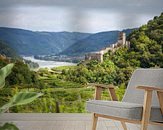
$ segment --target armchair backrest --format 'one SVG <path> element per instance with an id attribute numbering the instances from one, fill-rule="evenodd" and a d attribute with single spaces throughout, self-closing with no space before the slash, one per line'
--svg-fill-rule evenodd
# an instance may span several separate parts
<path id="1" fill-rule="evenodd" d="M 146 69 L 139 69 L 135 70 L 131 77 L 131 78 L 128 84 L 126 92 L 122 101 L 133 103 L 136 103 L 143 104 L 144 98 L 144 91 L 142 90 L 136 89 L 137 86 L 147 86 L 163 88 L 163 68 L 155 69 L 150 68 Z M 156 92 L 154 92 L 152 102 L 152 106 L 159 106 L 158 98 Z"/>

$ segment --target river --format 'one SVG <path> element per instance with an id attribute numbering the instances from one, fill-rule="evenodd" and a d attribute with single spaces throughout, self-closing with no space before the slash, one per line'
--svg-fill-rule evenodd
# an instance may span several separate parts
<path id="1" fill-rule="evenodd" d="M 24 59 L 29 60 L 31 61 L 39 64 L 39 68 L 50 68 L 62 66 L 72 66 L 77 64 L 74 63 L 67 62 L 53 61 L 48 61 L 36 59 L 32 56 L 23 56 Z"/>

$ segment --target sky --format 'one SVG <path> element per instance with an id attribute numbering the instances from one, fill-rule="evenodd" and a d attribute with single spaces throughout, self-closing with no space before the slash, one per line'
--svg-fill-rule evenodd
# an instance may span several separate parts
<path id="1" fill-rule="evenodd" d="M 62 31 L 81 32 L 87 32 L 92 33 L 104 31 L 119 30 L 138 27 L 144 24 L 149 20 L 156 16 L 160 15 L 163 10 L 163 0 L 0 0 L 0 27 L 8 27 L 19 28 L 36 31 L 43 31 L 58 32 Z"/>

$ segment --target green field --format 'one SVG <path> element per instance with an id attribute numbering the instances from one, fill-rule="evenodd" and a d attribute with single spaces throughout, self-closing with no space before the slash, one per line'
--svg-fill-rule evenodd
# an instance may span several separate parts
<path id="1" fill-rule="evenodd" d="M 70 81 L 62 80 L 57 77 L 61 74 L 57 72 L 59 71 L 63 71 L 61 70 L 66 69 L 72 68 L 71 69 L 75 68 L 74 66 L 72 67 L 62 67 L 54 68 L 51 70 L 45 69 L 41 69 L 37 72 L 39 81 L 42 83 L 42 86 L 37 87 L 33 85 L 14 85 L 10 87 L 12 88 L 5 88 L 1 90 L 0 97 L 0 101 L 1 105 L 8 101 L 14 94 L 20 91 L 29 91 L 40 92 L 44 94 L 43 96 L 31 103 L 26 105 L 13 107 L 8 111 L 13 112 L 31 112 L 50 113 L 48 112 L 57 113 L 59 112 L 64 113 L 82 113 L 86 112 L 85 105 L 86 107 L 86 101 L 94 98 L 94 87 Z M 119 100 L 121 100 L 125 90 L 124 88 L 118 88 L 117 87 L 116 92 L 118 95 Z M 102 95 L 102 99 L 109 100 L 110 98 L 107 90 L 104 90 Z"/>

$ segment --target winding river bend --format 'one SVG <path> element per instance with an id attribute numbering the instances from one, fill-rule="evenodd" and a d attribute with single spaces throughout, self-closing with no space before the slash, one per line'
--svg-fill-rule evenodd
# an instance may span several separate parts
<path id="1" fill-rule="evenodd" d="M 23 58 L 27 60 L 31 60 L 31 61 L 39 64 L 39 68 L 50 68 L 62 66 L 72 66 L 77 64 L 68 62 L 52 61 L 49 61 L 36 59 L 32 56 L 23 56 Z"/>

